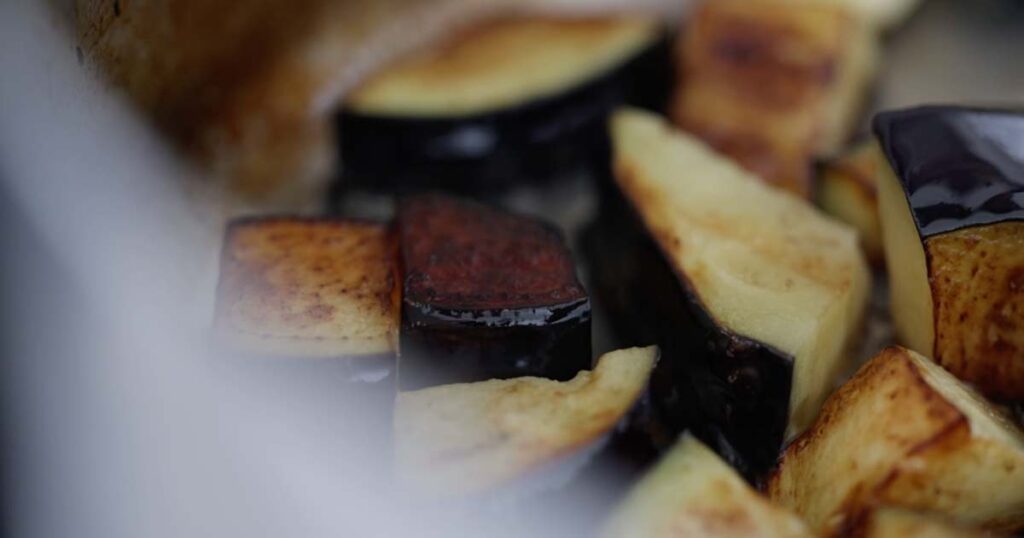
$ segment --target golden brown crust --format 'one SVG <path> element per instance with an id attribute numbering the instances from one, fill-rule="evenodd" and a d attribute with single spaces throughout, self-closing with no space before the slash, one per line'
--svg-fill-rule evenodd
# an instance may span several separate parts
<path id="1" fill-rule="evenodd" d="M 677 49 L 682 81 L 672 103 L 672 119 L 771 183 L 807 198 L 811 192 L 811 157 L 844 135 L 845 121 L 833 124 L 848 112 L 830 110 L 830 107 L 850 108 L 852 103 L 834 101 L 835 96 L 846 91 L 841 84 L 861 85 L 862 81 L 849 79 L 844 71 L 853 68 L 847 64 L 855 41 L 862 38 L 859 23 L 839 7 L 825 4 L 735 0 L 706 2 L 693 17 Z M 855 99 L 858 88 L 848 97 Z"/>
<path id="2" fill-rule="evenodd" d="M 394 351 L 398 323 L 397 268 L 395 246 L 391 232 L 383 225 L 361 221 L 284 218 L 268 218 L 239 221 L 231 225 L 226 235 L 222 254 L 220 283 L 218 287 L 215 326 L 219 337 L 234 349 L 248 354 L 321 357 L 388 354 Z"/>
<path id="3" fill-rule="evenodd" d="M 988 226 L 968 228 L 929 238 L 926 243 L 935 318 L 935 360 L 958 377 L 977 386 L 986 394 L 999 399 L 1024 399 L 1024 222 L 1008 222 Z"/>
<path id="4" fill-rule="evenodd" d="M 827 400 L 815 425 L 784 451 L 779 468 L 769 481 L 768 491 L 772 499 L 797 511 L 813 527 L 834 532 L 857 524 L 849 519 L 878 504 L 943 514 L 959 522 L 1004 531 L 1024 523 L 1024 436 L 994 410 L 936 365 L 904 348 L 890 347 L 873 359 Z"/>

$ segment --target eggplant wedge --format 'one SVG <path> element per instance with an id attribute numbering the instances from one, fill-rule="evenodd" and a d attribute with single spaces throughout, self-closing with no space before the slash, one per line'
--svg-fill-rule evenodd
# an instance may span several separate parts
<path id="1" fill-rule="evenodd" d="M 622 504 L 617 508 L 603 530 L 602 536 L 609 538 L 625 537 L 652 538 L 688 537 L 702 538 L 746 536 L 808 538 L 813 536 L 797 516 L 773 504 L 747 484 L 741 476 L 701 442 L 687 433 L 676 444 L 651 471 L 638 482 Z"/>
<path id="2" fill-rule="evenodd" d="M 612 122 L 615 180 L 626 202 L 625 217 L 616 219 L 606 210 L 605 224 L 599 222 L 588 246 L 596 289 L 625 345 L 658 344 L 664 353 L 653 382 L 653 402 L 670 429 L 678 433 L 687 428 L 750 476 L 773 466 L 782 443 L 809 426 L 838 377 L 850 368 L 848 352 L 862 323 L 871 278 L 853 230 L 827 217 L 803 200 L 769 186 L 690 135 L 676 130 L 654 114 L 627 110 L 616 113 Z"/>
<path id="3" fill-rule="evenodd" d="M 990 532 L 956 525 L 934 516 L 903 509 L 880 507 L 871 509 L 860 515 L 846 528 L 835 536 L 842 538 L 994 538 L 999 535 Z"/>
<path id="4" fill-rule="evenodd" d="M 1024 400 L 1024 201 L 1024 150 L 1019 142 L 1024 136 L 1024 113 L 951 107 L 922 107 L 878 114 L 873 125 L 888 164 L 879 171 L 880 210 L 892 292 L 891 307 L 895 329 L 903 345 L 930 357 L 958 377 L 973 384 L 992 399 Z"/>
<path id="5" fill-rule="evenodd" d="M 541 489 L 556 485 L 552 481 L 566 481 L 609 439 L 614 429 L 634 406 L 645 390 L 658 355 L 657 348 L 650 347 L 619 350 L 602 356 L 593 370 L 582 371 L 571 380 L 562 382 L 534 377 L 446 385 L 399 393 L 394 417 L 395 479 L 402 492 L 417 498 L 438 500 L 490 494 L 499 491 Z"/>
<path id="6" fill-rule="evenodd" d="M 601 166 L 607 145 L 602 127 L 613 108 L 626 103 L 655 107 L 663 107 L 669 83 L 669 48 L 663 27 L 653 16 L 622 16 L 605 18 L 502 18 L 470 29 L 449 40 L 412 55 L 372 75 L 347 98 L 337 118 L 343 172 L 341 194 L 349 187 L 388 192 L 405 192 L 437 189 L 484 195 L 529 181 L 542 182 L 586 166 Z"/>
<path id="7" fill-rule="evenodd" d="M 832 530 L 844 528 L 865 506 L 886 505 L 940 514 L 958 523 L 999 531 L 1009 531 L 1024 526 L 1024 433 L 1004 414 L 942 368 L 926 358 L 905 348 L 891 347 L 882 351 L 827 400 L 815 425 L 785 450 L 778 469 L 767 484 L 770 498 L 798 513 L 813 528 Z"/>
<path id="8" fill-rule="evenodd" d="M 875 72 L 878 38 L 872 26 L 839 5 L 818 2 L 718 0 L 704 3 L 696 11 L 678 45 L 679 84 L 672 98 L 672 117 L 675 122 L 770 183 L 807 198 L 812 194 L 813 158 L 836 153 L 853 131 Z"/>
<path id="9" fill-rule="evenodd" d="M 566 381 L 591 365 L 590 299 L 577 277 L 573 259 L 560 233 L 552 226 L 529 217 L 509 213 L 476 202 L 438 194 L 426 194 L 407 197 L 399 203 L 397 222 L 403 277 L 400 383 L 405 390 L 440 384 L 532 375 Z"/>
<path id="10" fill-rule="evenodd" d="M 354 382 L 394 382 L 399 312 L 397 263 L 394 240 L 387 226 L 370 222 L 336 219 L 276 218 L 239 219 L 228 226 L 223 246 L 214 324 L 217 340 L 232 355 L 273 359 L 332 359 L 330 363 L 345 364 Z"/>
<path id="11" fill-rule="evenodd" d="M 856 229 L 860 236 L 861 245 L 872 266 L 884 267 L 884 252 L 878 208 L 877 177 L 879 168 L 887 165 L 876 144 L 872 140 L 860 143 L 838 156 L 823 163 L 820 168 L 816 196 L 816 204 L 826 213 Z"/>
<path id="12" fill-rule="evenodd" d="M 852 12 L 857 14 L 875 26 L 883 30 L 890 30 L 901 25 L 921 4 L 923 0 L 824 0 L 824 3 L 838 4 Z"/>

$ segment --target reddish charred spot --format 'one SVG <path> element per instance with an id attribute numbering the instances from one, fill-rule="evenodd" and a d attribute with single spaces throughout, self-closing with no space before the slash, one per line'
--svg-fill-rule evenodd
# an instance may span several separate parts
<path id="1" fill-rule="evenodd" d="M 423 195 L 403 201 L 398 212 L 398 224 L 402 248 L 402 259 L 405 270 L 405 298 L 415 302 L 429 302 L 444 308 L 496 309 L 554 305 L 582 299 L 587 296 L 577 279 L 571 256 L 558 232 L 534 219 L 511 214 L 476 203 L 439 195 Z"/>
<path id="2" fill-rule="evenodd" d="M 322 320 L 329 319 L 336 309 L 333 306 L 321 303 L 312 306 L 305 312 L 309 317 L 316 320 Z"/>
<path id="3" fill-rule="evenodd" d="M 1010 270 L 1007 277 L 1007 285 L 1010 292 L 1017 293 L 1024 291 L 1024 267 L 1017 266 Z"/>

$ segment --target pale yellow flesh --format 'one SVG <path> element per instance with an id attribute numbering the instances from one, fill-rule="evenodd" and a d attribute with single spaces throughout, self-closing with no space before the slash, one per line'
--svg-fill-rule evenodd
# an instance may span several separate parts
<path id="1" fill-rule="evenodd" d="M 415 496 L 435 498 L 457 497 L 493 491 L 536 473 L 584 450 L 605 437 L 633 406 L 645 388 L 657 358 L 657 348 L 649 347 L 620 350 L 603 355 L 593 371 L 582 371 L 571 381 L 563 382 L 531 377 L 447 385 L 401 393 L 397 396 L 394 423 L 395 455 L 395 477 L 401 490 Z"/>
<path id="2" fill-rule="evenodd" d="M 863 538 L 979 538 L 992 537 L 993 535 L 986 532 L 955 525 L 932 516 L 900 509 L 888 508 L 882 508 L 873 511 L 866 518 L 864 526 L 856 536 Z"/>
<path id="3" fill-rule="evenodd" d="M 626 109 L 615 114 L 612 125 L 616 180 L 675 269 L 687 278 L 706 309 L 718 323 L 737 334 L 763 342 L 795 358 L 787 436 L 792 437 L 809 425 L 838 376 L 848 367 L 847 352 L 861 323 L 871 280 L 853 229 L 830 219 L 799 198 L 770 187 L 691 136 L 675 130 L 655 115 Z"/>
<path id="4" fill-rule="evenodd" d="M 882 234 L 890 285 L 890 305 L 893 323 L 898 339 L 903 345 L 928 357 L 933 357 L 935 336 L 932 293 L 929 283 L 924 244 L 918 232 L 904 191 L 898 179 L 890 166 L 878 166 L 879 217 L 882 227 Z"/>
<path id="5" fill-rule="evenodd" d="M 347 98 L 346 107 L 362 114 L 410 117 L 464 116 L 513 107 L 570 90 L 623 64 L 656 41 L 661 27 L 654 17 L 623 16 L 604 19 L 514 19 L 498 21 L 473 30 L 447 43 L 424 49 L 373 75 Z"/>
<path id="6" fill-rule="evenodd" d="M 686 434 L 676 444 L 634 487 L 622 504 L 616 508 L 603 530 L 602 537 L 609 538 L 633 537 L 644 538 L 757 536 L 762 537 L 808 537 L 813 536 L 795 515 L 770 503 L 746 483 L 737 473 L 701 442 Z"/>
<path id="7" fill-rule="evenodd" d="M 864 510 L 875 505 L 890 505 L 937 514 L 961 524 L 996 530 L 1008 530 L 1024 526 L 1024 434 L 990 404 L 930 360 L 907 349 L 894 347 L 884 350 L 827 400 L 815 425 L 785 450 L 779 468 L 769 482 L 768 491 L 773 500 L 797 512 L 814 529 L 836 531 Z"/>
<path id="8" fill-rule="evenodd" d="M 884 29 L 891 28 L 900 24 L 921 4 L 923 0 L 811 0 L 815 2 L 835 4 L 842 6 L 864 18 L 875 26 Z"/>
<path id="9" fill-rule="evenodd" d="M 856 229 L 860 237 L 861 244 L 868 259 L 874 264 L 881 264 L 884 259 L 881 227 L 878 210 L 877 179 L 879 166 L 886 166 L 884 159 L 878 152 L 877 144 L 872 141 L 858 145 L 824 165 L 817 189 L 817 204 L 828 214 Z"/>

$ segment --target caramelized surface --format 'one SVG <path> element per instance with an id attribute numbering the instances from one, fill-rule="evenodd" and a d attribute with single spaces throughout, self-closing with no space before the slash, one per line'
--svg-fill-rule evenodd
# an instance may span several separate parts
<path id="1" fill-rule="evenodd" d="M 877 178 L 880 166 L 885 166 L 884 160 L 873 140 L 858 145 L 848 152 L 830 161 L 823 166 L 817 192 L 817 203 L 824 211 L 855 228 L 859 233 L 861 245 L 872 264 L 880 266 L 884 262 L 884 257 L 878 208 Z"/>
<path id="2" fill-rule="evenodd" d="M 369 222 L 286 218 L 236 221 L 228 230 L 223 248 L 215 325 L 218 332 L 228 343 L 248 353 L 290 356 L 338 356 L 393 353 L 397 335 L 398 313 L 394 244 L 386 227 Z"/>
<path id="3" fill-rule="evenodd" d="M 926 243 L 935 316 L 935 360 L 959 377 L 981 388 L 986 394 L 1005 399 L 1024 399 L 1024 222 L 1007 222 L 999 224 L 968 228 L 932 237 Z"/>
<path id="4" fill-rule="evenodd" d="M 988 403 L 939 366 L 907 349 L 892 347 L 882 351 L 827 400 L 814 426 L 787 448 L 768 488 L 771 499 L 795 510 L 814 528 L 835 530 L 846 526 L 849 517 L 876 503 L 938 513 L 965 524 L 1005 530 L 1024 525 L 1024 435 Z"/>
<path id="5" fill-rule="evenodd" d="M 398 223 L 404 272 L 404 298 L 406 302 L 447 310 L 470 309 L 512 309 L 561 305 L 586 299 L 586 293 L 576 276 L 573 260 L 558 231 L 534 219 L 508 213 L 470 201 L 439 195 L 422 195 L 404 200 L 399 209 Z"/>
<path id="6" fill-rule="evenodd" d="M 673 101 L 672 119 L 769 182 L 803 196 L 810 196 L 812 156 L 833 150 L 847 136 L 871 69 L 874 43 L 866 29 L 839 6 L 779 1 L 751 2 L 744 0 L 707 1 L 695 14 L 679 46 L 682 82 Z"/>

